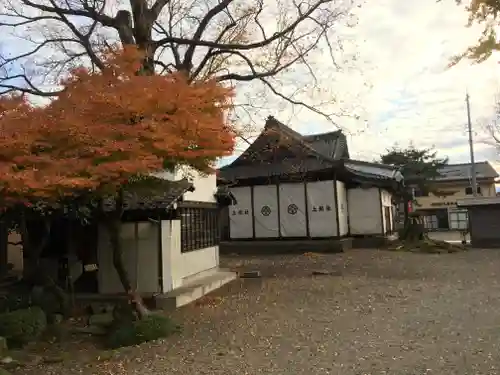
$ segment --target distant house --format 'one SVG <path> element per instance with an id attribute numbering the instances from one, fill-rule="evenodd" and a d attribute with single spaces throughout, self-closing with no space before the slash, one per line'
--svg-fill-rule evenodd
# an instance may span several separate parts
<path id="1" fill-rule="evenodd" d="M 218 175 L 218 184 L 221 188 L 229 189 L 236 201 L 228 208 L 225 231 L 228 241 L 271 240 L 276 244 L 301 239 L 339 239 L 350 236 L 385 235 L 393 231 L 394 206 L 391 196 L 402 187 L 402 175 L 394 167 L 350 159 L 346 136 L 340 131 L 311 135 L 301 135 L 272 117 L 269 117 L 261 134 L 240 156 L 229 165 L 220 168 Z"/>
<path id="2" fill-rule="evenodd" d="M 457 200 L 473 196 L 471 173 L 471 163 L 465 163 L 463 164 L 450 164 L 445 166 L 439 170 L 440 176 L 428 183 L 429 187 L 428 191 L 421 191 L 415 188 L 414 193 L 417 204 L 414 206 L 415 210 L 421 212 L 424 216 L 424 222 L 428 230 L 460 230 L 467 229 L 468 223 L 467 210 L 463 207 L 457 207 Z M 496 196 L 495 180 L 498 176 L 498 174 L 488 161 L 475 163 L 477 187 L 477 195 L 483 197 L 492 197 Z"/>

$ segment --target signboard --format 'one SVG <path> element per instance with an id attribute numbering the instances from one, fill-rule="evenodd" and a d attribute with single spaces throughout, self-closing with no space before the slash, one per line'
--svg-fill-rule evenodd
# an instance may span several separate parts
<path id="1" fill-rule="evenodd" d="M 429 205 L 433 206 L 456 206 L 456 202 L 434 202 Z"/>

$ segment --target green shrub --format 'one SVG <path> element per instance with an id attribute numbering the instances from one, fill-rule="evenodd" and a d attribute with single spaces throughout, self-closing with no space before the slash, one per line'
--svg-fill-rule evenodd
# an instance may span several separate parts
<path id="1" fill-rule="evenodd" d="M 25 309 L 31 306 L 31 299 L 29 293 L 20 294 L 22 293 L 10 293 L 0 297 L 0 313 L 10 312 L 21 309 Z"/>
<path id="2" fill-rule="evenodd" d="M 140 344 L 144 342 L 151 341 L 167 337 L 174 333 L 179 331 L 179 326 L 176 325 L 167 317 L 157 314 L 153 314 L 140 320 L 128 322 L 122 322 L 114 326 L 111 330 L 108 336 L 108 344 L 111 348 L 115 348 L 136 345 Z"/>
<path id="3" fill-rule="evenodd" d="M 45 313 L 38 307 L 32 307 L 1 314 L 0 315 L 0 335 L 7 339 L 9 346 L 23 346 L 28 343 L 37 339 L 45 330 L 47 326 L 47 321 Z"/>

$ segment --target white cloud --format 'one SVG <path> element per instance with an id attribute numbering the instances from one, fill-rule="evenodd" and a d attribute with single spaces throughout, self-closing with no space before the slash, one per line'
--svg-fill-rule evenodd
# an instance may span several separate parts
<path id="1" fill-rule="evenodd" d="M 345 47 L 350 56 L 356 56 L 355 61 L 351 60 L 340 72 L 331 68 L 331 64 L 324 62 L 325 56 L 317 55 L 314 60 L 314 68 L 322 85 L 323 90 L 319 95 L 328 102 L 335 96 L 339 106 L 362 115 L 361 121 L 345 117 L 338 118 L 339 125 L 349 133 L 349 144 L 352 156 L 371 161 L 397 142 L 404 147 L 411 141 L 418 147 L 434 146 L 442 156 L 449 156 L 452 162 L 468 162 L 468 147 L 465 129 L 467 119 L 464 99 L 466 87 L 470 93 L 473 122 L 477 130 L 475 147 L 478 160 L 495 159 L 496 155 L 492 147 L 484 143 L 484 134 L 476 121 L 491 114 L 499 76 L 495 57 L 480 65 L 462 64 L 447 71 L 448 59 L 454 54 L 462 51 L 477 39 L 481 28 L 466 28 L 467 14 L 451 0 L 438 3 L 434 0 L 407 1 L 395 0 L 369 1 L 357 11 L 360 23 L 354 28 L 340 28 L 337 32 L 350 41 Z M 263 94 L 258 85 L 252 84 L 239 89 L 239 98 L 246 96 L 252 101 L 265 106 L 259 113 L 258 124 L 263 125 L 266 117 L 271 114 L 289 124 L 299 132 L 309 133 L 333 130 L 333 126 L 321 117 L 303 109 L 294 108 L 267 97 L 255 98 Z M 301 67 L 282 79 L 290 90 L 300 79 Z M 13 52 L 17 45 L 6 40 Z"/>
<path id="2" fill-rule="evenodd" d="M 449 157 L 451 162 L 467 162 L 469 157 L 466 128 L 465 90 L 470 92 L 473 122 L 477 134 L 475 143 L 476 159 L 495 158 L 494 150 L 482 142 L 484 134 L 477 121 L 479 118 L 491 115 L 498 80 L 497 61 L 493 58 L 480 65 L 465 63 L 450 69 L 445 69 L 450 57 L 462 51 L 476 40 L 480 31 L 478 27 L 466 28 L 467 14 L 451 0 L 438 3 L 434 0 L 422 0 L 418 2 L 403 2 L 396 0 L 381 0 L 367 4 L 360 12 L 360 23 L 356 30 L 359 40 L 366 40 L 359 48 L 362 57 L 370 61 L 370 71 L 366 76 L 374 88 L 362 99 L 369 126 L 362 134 L 350 137 L 350 148 L 355 156 L 369 160 L 374 158 L 396 142 L 405 147 L 410 141 L 418 147 L 434 146 L 441 155 Z"/>
<path id="3" fill-rule="evenodd" d="M 452 1 L 421 0 L 417 2 L 394 0 L 376 0 L 368 3 L 359 10 L 359 25 L 349 31 L 351 39 L 356 40 L 356 50 L 359 55 L 357 64 L 358 74 L 352 72 L 331 74 L 335 93 L 347 105 L 357 108 L 364 116 L 368 124 L 366 130 L 364 122 L 340 117 L 339 124 L 350 134 L 348 138 L 351 154 L 356 158 L 372 160 L 396 143 L 404 147 L 411 142 L 417 147 L 435 147 L 442 156 L 448 156 L 451 162 L 466 162 L 470 159 L 466 129 L 467 119 L 465 101 L 466 88 L 471 96 L 471 108 L 475 139 L 476 160 L 488 159 L 495 164 L 497 156 L 494 149 L 484 143 L 485 134 L 478 120 L 492 114 L 494 96 L 498 89 L 498 63 L 494 57 L 479 66 L 466 62 L 450 69 L 446 68 L 451 56 L 462 51 L 477 40 L 481 27 L 466 28 L 467 13 Z M 290 108 L 273 113 L 298 131 L 310 133 L 332 130 L 332 125 L 304 110 L 292 115 Z M 372 86 L 368 92 L 365 86 L 366 82 Z"/>

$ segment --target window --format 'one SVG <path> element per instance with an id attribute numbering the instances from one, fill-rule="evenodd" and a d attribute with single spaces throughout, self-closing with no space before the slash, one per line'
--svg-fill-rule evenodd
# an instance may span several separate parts
<path id="1" fill-rule="evenodd" d="M 450 211 L 449 215 L 450 219 L 450 229 L 459 230 L 464 230 L 468 228 L 468 214 L 466 210 L 459 210 L 455 211 Z"/>
<path id="2" fill-rule="evenodd" d="M 417 197 L 424 197 L 429 196 L 429 192 L 426 190 L 422 190 L 417 188 L 415 189 L 414 190 L 414 196 Z"/>
<path id="3" fill-rule="evenodd" d="M 423 216 L 423 220 L 425 229 L 430 230 L 438 229 L 439 227 L 438 223 L 438 219 L 436 215 L 430 215 L 426 216 Z"/>
<path id="4" fill-rule="evenodd" d="M 208 208 L 204 207 L 182 207 L 179 209 L 181 220 L 181 252 L 188 252 L 215 246 L 218 245 L 220 236 L 219 231 L 219 212 L 218 208 L 212 207 Z"/>
<path id="5" fill-rule="evenodd" d="M 465 190 L 465 194 L 467 195 L 471 195 L 473 194 L 473 190 L 472 187 L 467 187 Z M 481 189 L 479 185 L 477 188 L 477 194 L 481 194 Z"/>

